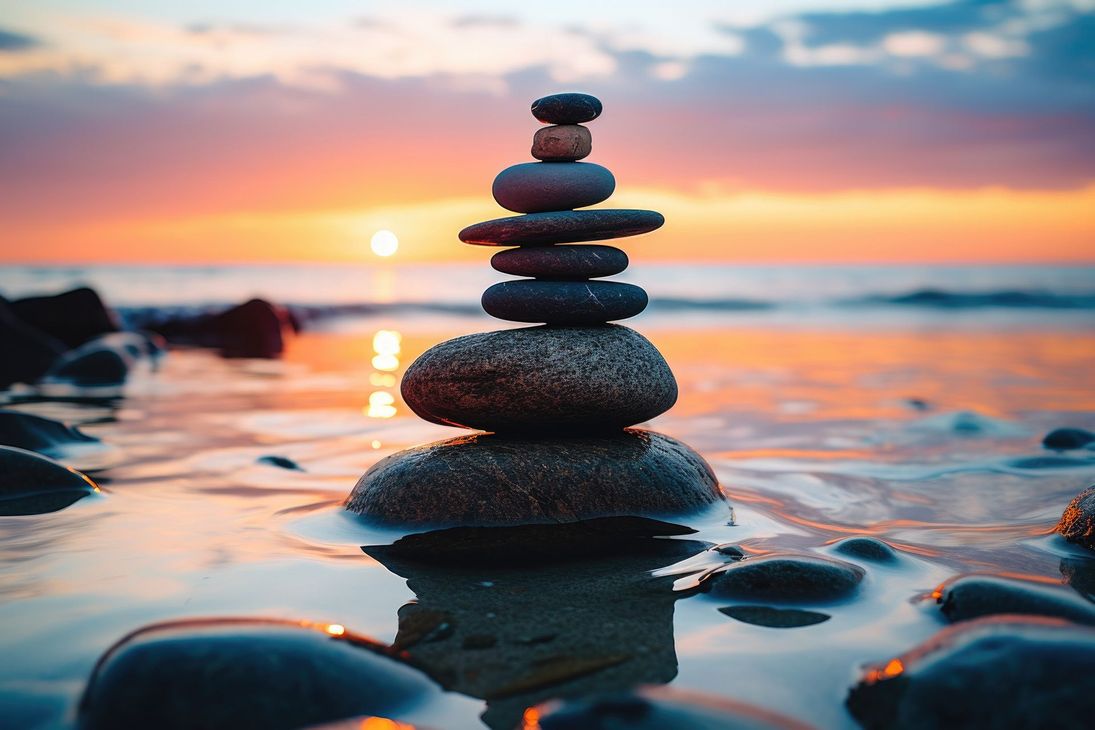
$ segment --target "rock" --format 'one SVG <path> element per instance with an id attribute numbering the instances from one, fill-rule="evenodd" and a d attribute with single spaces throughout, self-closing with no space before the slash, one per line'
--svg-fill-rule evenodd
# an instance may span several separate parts
<path id="1" fill-rule="evenodd" d="M 1076 543 L 1091 550 L 1095 550 L 1095 484 L 1083 491 L 1069 503 L 1055 529 L 1057 533 L 1070 542 Z"/>
<path id="2" fill-rule="evenodd" d="M 813 555 L 785 554 L 771 554 L 746 559 L 728 565 L 715 574 L 709 584 L 709 594 L 717 598 L 781 601 L 833 601 L 849 596 L 857 589 L 865 574 L 863 569 L 853 564 Z"/>
<path id="3" fill-rule="evenodd" d="M 1060 561 L 1059 570 L 1063 581 L 1078 593 L 1090 601 L 1095 602 L 1095 558 L 1065 558 Z"/>
<path id="4" fill-rule="evenodd" d="M 856 536 L 841 540 L 833 546 L 834 551 L 851 557 L 883 563 L 892 563 L 897 561 L 897 554 L 891 546 L 883 541 L 872 537 Z"/>
<path id="5" fill-rule="evenodd" d="M 575 124 L 555 125 L 539 129 L 534 136 L 530 155 L 539 160 L 553 162 L 574 161 L 582 159 L 591 154 L 591 135 L 589 129 L 583 126 Z"/>
<path id="6" fill-rule="evenodd" d="M 346 631 L 343 627 L 260 619 L 201 619 L 151 625 L 126 636 L 103 655 L 97 664 L 80 703 L 78 719 L 81 730 L 146 727 L 177 728 L 289 729 L 363 714 L 387 716 L 398 713 L 437 692 L 426 677 L 388 655 L 386 647 Z"/>
<path id="7" fill-rule="evenodd" d="M 1095 434 L 1081 428 L 1059 428 L 1046 435 L 1042 441 L 1044 448 L 1052 450 L 1071 450 L 1085 447 L 1095 441 Z"/>
<path id="8" fill-rule="evenodd" d="M 269 465 L 288 470 L 306 471 L 294 461 L 286 457 L 275 455 L 265 455 L 258 457 L 257 462 L 263 464 Z"/>
<path id="9" fill-rule="evenodd" d="M 492 191 L 495 200 L 503 207 L 514 212 L 527 213 L 570 210 L 600 203 L 610 197 L 615 188 L 615 178 L 607 168 L 591 163 L 554 163 L 536 162 L 513 165 L 500 172 L 494 180 Z"/>
<path id="10" fill-rule="evenodd" d="M 488 434 L 466 436 L 408 449 L 381 460 L 360 478 L 344 507 L 379 524 L 408 527 L 494 526 L 570 522 L 615 516 L 647 517 L 655 520 L 692 514 L 723 500 L 716 478 L 704 460 L 685 445 L 662 434 L 631 429 L 617 434 L 585 437 L 522 438 Z"/>
<path id="11" fill-rule="evenodd" d="M 939 586 L 932 595 L 940 606 L 941 613 L 951 622 L 959 622 L 991 615 L 1010 614 L 1039 615 L 1057 617 L 1084 624 L 1095 625 L 1095 605 L 1068 588 L 999 576 L 975 574 L 957 577 Z"/>
<path id="12" fill-rule="evenodd" d="M 62 343 L 46 333 L 19 319 L 10 309 L 6 300 L 0 299 L 0 345 L 3 349 L 3 355 L 0 359 L 0 388 L 6 388 L 15 383 L 31 384 L 38 381 L 54 362 L 66 349 Z"/>
<path id="13" fill-rule="evenodd" d="M 795 628 L 815 625 L 826 621 L 832 618 L 827 614 L 797 609 L 784 609 L 766 606 L 742 605 L 719 608 L 720 612 L 737 620 L 749 624 L 771 628 Z"/>
<path id="14" fill-rule="evenodd" d="M 0 515 L 18 515 L 41 514 L 58 511 L 91 494 L 99 491 L 97 485 L 86 475 L 39 454 L 15 447 L 0 446 Z"/>
<path id="15" fill-rule="evenodd" d="M 497 283 L 488 288 L 482 296 L 482 306 L 487 313 L 499 319 L 529 323 L 542 322 L 554 325 L 594 325 L 635 316 L 646 308 L 648 301 L 647 293 L 640 287 L 620 282 L 588 281 L 545 281 L 527 279 Z"/>
<path id="16" fill-rule="evenodd" d="M 677 397 L 676 380 L 658 350 L 636 331 L 617 325 L 593 327 L 531 327 L 468 335 L 443 342 L 429 349 L 410 365 L 402 380 L 401 391 L 404 401 L 419 416 L 432 423 L 499 432 L 546 432 L 609 431 L 646 421 L 670 409 Z"/>
<path id="17" fill-rule="evenodd" d="M 546 212 L 496 219 L 471 225 L 462 230 L 459 235 L 460 240 L 469 244 L 503 246 L 569 243 L 634 236 L 655 230 L 664 224 L 664 216 L 654 211 L 626 209 L 599 209 L 591 210 Z"/>
<path id="18" fill-rule="evenodd" d="M 491 265 L 495 270 L 512 275 L 551 280 L 581 280 L 618 274 L 627 268 L 629 261 L 626 253 L 618 248 L 601 245 L 559 245 L 555 246 L 528 246 L 500 251 L 491 258 Z"/>
<path id="19" fill-rule="evenodd" d="M 43 382 L 68 384 L 80 387 L 100 387 L 121 385 L 126 381 L 134 358 L 129 347 L 115 343 L 92 340 L 60 357 L 43 377 Z"/>
<path id="20" fill-rule="evenodd" d="M 271 358 L 279 356 L 284 350 L 284 332 L 294 328 L 290 315 L 285 309 L 262 299 L 252 299 L 245 303 L 213 315 L 179 317 L 158 323 L 150 323 L 148 327 L 172 342 L 215 348 L 225 357 L 256 358 Z"/>
<path id="21" fill-rule="evenodd" d="M 531 106 L 532 115 L 538 120 L 545 123 L 559 125 L 569 125 L 585 123 L 596 119 L 601 113 L 603 109 L 601 101 L 590 95 L 571 92 L 550 95 L 535 100 Z"/>
<path id="22" fill-rule="evenodd" d="M 101 442 L 97 439 L 87 435 L 75 428 L 71 428 L 58 421 L 18 411 L 0 410 L 0 444 L 40 453 L 49 456 L 54 456 L 66 446 L 81 444 L 97 444 Z"/>
<path id="23" fill-rule="evenodd" d="M 950 627 L 904 655 L 867 668 L 845 701 L 850 712 L 863 728 L 905 730 L 939 727 L 1008 728 L 1088 727 L 1095 711 L 1095 631 L 1054 619 L 989 618 Z"/>
<path id="24" fill-rule="evenodd" d="M 76 348 L 98 336 L 119 330 L 117 318 L 105 305 L 95 290 L 85 287 L 55 295 L 24 298 L 10 303 L 11 311 L 24 322 L 58 340 L 68 348 Z"/>

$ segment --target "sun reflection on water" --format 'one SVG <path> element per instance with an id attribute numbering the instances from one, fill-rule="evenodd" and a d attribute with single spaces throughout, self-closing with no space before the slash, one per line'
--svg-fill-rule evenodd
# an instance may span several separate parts
<path id="1" fill-rule="evenodd" d="M 398 381 L 394 373 L 400 366 L 400 356 L 402 348 L 402 336 L 399 331 L 382 329 L 374 333 L 372 340 L 373 357 L 370 361 L 375 371 L 370 374 L 370 384 L 384 389 L 374 391 L 370 394 L 365 412 L 368 417 L 383 419 L 391 418 L 397 414 L 394 395 L 386 389 L 395 387 Z"/>

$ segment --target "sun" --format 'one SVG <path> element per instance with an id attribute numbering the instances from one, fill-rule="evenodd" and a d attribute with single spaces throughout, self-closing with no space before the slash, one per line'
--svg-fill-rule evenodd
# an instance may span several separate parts
<path id="1" fill-rule="evenodd" d="M 397 236 L 391 230 L 379 230 L 372 236 L 370 245 L 373 253 L 382 257 L 388 257 L 394 255 L 398 249 L 399 243 Z"/>

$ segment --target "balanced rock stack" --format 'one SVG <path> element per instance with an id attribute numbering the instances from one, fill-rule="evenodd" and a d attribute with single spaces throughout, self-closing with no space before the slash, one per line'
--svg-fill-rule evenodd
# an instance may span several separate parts
<path id="1" fill-rule="evenodd" d="M 661 434 L 628 428 L 667 411 L 678 397 L 673 372 L 655 347 L 636 331 L 609 322 L 637 315 L 647 306 L 647 295 L 639 286 L 598 279 L 624 271 L 629 259 L 620 249 L 603 245 L 558 245 L 639 235 L 659 228 L 665 219 L 654 211 L 614 209 L 577 210 L 606 200 L 616 188 L 612 172 L 598 165 L 579 161 L 591 152 L 591 132 L 581 124 L 601 115 L 601 102 L 587 94 L 565 93 L 541 98 L 532 104 L 533 116 L 548 125 L 535 134 L 531 154 L 540 161 L 515 165 L 498 174 L 492 190 L 499 205 L 521 214 L 472 225 L 460 232 L 461 241 L 477 245 L 513 247 L 495 254 L 491 262 L 495 270 L 525 278 L 494 284 L 482 296 L 483 309 L 497 318 L 543 325 L 476 334 L 444 342 L 428 350 L 408 368 L 400 390 L 410 409 L 428 421 L 487 432 L 416 447 L 387 457 L 362 476 L 346 504 L 348 509 L 385 524 L 409 527 L 501 526 L 566 523 L 605 517 L 668 518 L 689 514 L 723 500 L 714 476 L 705 461 L 686 445 Z"/>

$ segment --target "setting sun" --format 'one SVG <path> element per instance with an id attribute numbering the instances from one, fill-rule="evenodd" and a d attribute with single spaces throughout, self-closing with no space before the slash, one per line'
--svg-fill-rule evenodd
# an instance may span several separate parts
<path id="1" fill-rule="evenodd" d="M 388 230 L 379 230 L 372 236 L 370 246 L 374 254 L 383 257 L 388 257 L 393 255 L 398 250 L 399 244 L 397 236 L 392 232 Z"/>

